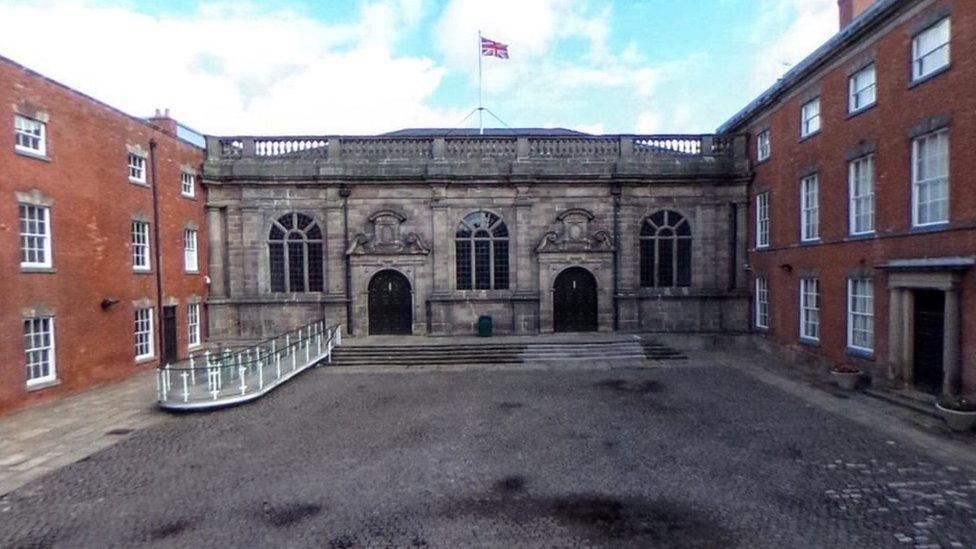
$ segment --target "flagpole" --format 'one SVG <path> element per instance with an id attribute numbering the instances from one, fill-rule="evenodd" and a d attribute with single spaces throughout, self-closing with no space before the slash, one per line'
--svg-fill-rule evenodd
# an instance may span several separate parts
<path id="1" fill-rule="evenodd" d="M 478 34 L 478 48 L 479 70 L 479 103 L 478 107 L 479 119 L 479 135 L 483 135 L 484 131 L 483 118 L 483 85 L 482 81 L 483 71 L 482 66 L 483 62 L 482 39 L 481 33 L 479 29 Z"/>

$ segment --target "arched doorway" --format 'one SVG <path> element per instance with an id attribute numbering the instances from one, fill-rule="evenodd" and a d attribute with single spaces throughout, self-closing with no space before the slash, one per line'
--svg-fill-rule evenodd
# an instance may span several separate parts
<path id="1" fill-rule="evenodd" d="M 598 327 L 597 310 L 597 287 L 595 277 L 587 270 L 580 267 L 571 267 L 561 272 L 557 277 L 553 285 L 553 326 L 555 332 L 588 332 L 597 331 Z"/>
<path id="2" fill-rule="evenodd" d="M 369 318 L 369 334 L 374 335 L 412 335 L 412 300 L 410 283 L 404 275 L 394 270 L 384 270 L 374 275 L 369 284 L 368 312 Z"/>

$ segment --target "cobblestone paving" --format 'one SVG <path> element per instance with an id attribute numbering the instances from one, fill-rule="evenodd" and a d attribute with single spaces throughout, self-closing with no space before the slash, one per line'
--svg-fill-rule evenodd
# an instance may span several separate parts
<path id="1" fill-rule="evenodd" d="M 766 547 L 976 547 L 976 474 L 931 460 L 909 444 L 875 435 L 871 430 L 793 398 L 732 368 L 689 366 L 602 371 L 577 369 L 393 373 L 308 372 L 262 401 L 217 413 L 183 416 L 139 432 L 108 449 L 33 482 L 0 499 L 0 547 L 166 546 L 413 547 L 503 546 Z"/>

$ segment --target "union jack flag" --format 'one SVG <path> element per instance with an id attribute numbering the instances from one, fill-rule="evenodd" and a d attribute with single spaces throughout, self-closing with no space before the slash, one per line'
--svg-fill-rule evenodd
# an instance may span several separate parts
<path id="1" fill-rule="evenodd" d="M 509 59 L 508 45 L 481 37 L 481 46 L 482 56 L 497 57 L 503 59 Z"/>

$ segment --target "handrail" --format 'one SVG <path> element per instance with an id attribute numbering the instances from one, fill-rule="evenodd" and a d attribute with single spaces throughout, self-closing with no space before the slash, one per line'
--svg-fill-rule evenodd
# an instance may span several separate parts
<path id="1" fill-rule="evenodd" d="M 226 349 L 215 352 L 208 351 L 178 362 L 157 367 L 157 402 L 161 408 L 173 410 L 196 410 L 216 408 L 244 402 L 258 398 L 299 373 L 323 360 L 331 362 L 332 350 L 341 343 L 341 325 L 327 327 L 319 320 L 253 345 L 233 351 Z"/>

